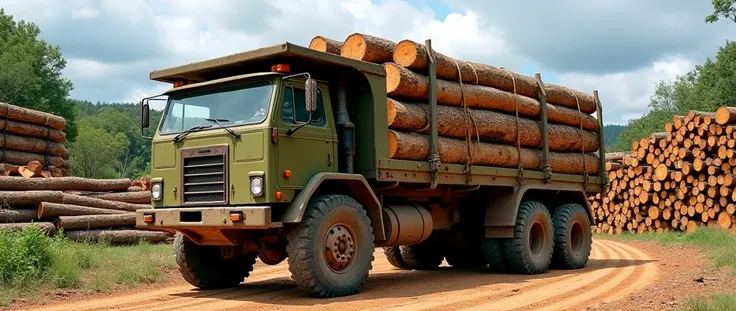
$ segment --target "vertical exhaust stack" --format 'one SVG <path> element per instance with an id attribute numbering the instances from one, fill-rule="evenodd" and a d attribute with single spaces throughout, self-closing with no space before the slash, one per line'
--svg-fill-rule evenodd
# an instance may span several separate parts
<path id="1" fill-rule="evenodd" d="M 351 121 L 347 108 L 347 86 L 348 82 L 345 78 L 341 78 L 338 83 L 337 94 L 336 120 L 338 131 L 339 146 L 338 151 L 340 155 L 339 162 L 339 171 L 346 173 L 354 173 L 354 125 Z"/>

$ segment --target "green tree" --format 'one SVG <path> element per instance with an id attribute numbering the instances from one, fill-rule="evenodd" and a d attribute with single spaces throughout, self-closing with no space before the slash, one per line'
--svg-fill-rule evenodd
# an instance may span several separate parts
<path id="1" fill-rule="evenodd" d="M 708 23 L 712 23 L 717 21 L 721 18 L 726 18 L 736 22 L 736 0 L 712 0 L 713 7 L 714 9 L 712 14 L 707 16 L 704 20 Z"/>
<path id="2" fill-rule="evenodd" d="M 76 105 L 68 98 L 69 92 L 73 89 L 72 82 L 62 76 L 62 71 L 67 65 L 58 46 L 51 46 L 44 41 L 39 39 L 40 30 L 35 24 L 22 21 L 18 22 L 14 21 L 12 16 L 5 14 L 4 10 L 0 7 L 0 102 L 5 102 L 32 109 L 58 114 L 67 120 L 67 138 L 70 142 L 74 141 L 77 134 L 75 121 L 76 113 Z"/>
<path id="3" fill-rule="evenodd" d="M 126 152 L 128 142 L 126 137 L 122 134 L 113 135 L 102 128 L 92 126 L 86 122 L 82 122 L 79 126 L 80 129 L 77 141 L 72 144 L 72 150 L 70 159 L 74 175 L 89 178 L 113 178 L 118 176 L 115 164 L 111 159 L 116 159 L 122 154 Z"/>

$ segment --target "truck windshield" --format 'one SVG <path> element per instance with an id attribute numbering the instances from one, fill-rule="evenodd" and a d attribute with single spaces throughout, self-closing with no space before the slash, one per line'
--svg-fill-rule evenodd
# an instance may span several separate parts
<path id="1" fill-rule="evenodd" d="M 219 119 L 223 126 L 254 124 L 263 122 L 266 117 L 271 99 L 273 85 L 270 80 L 253 82 L 226 89 L 221 89 L 210 91 L 172 95 L 169 103 L 164 114 L 164 118 L 160 129 L 160 133 L 172 133 L 181 132 L 196 126 L 209 125 L 213 124 L 209 119 Z"/>

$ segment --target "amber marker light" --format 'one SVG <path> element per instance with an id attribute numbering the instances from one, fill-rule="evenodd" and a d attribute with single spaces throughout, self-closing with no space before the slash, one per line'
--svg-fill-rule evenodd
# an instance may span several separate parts
<path id="1" fill-rule="evenodd" d="M 144 215 L 143 218 L 144 223 L 153 223 L 154 221 L 154 216 L 152 215 Z"/>
<path id="2" fill-rule="evenodd" d="M 280 191 L 279 191 L 275 193 L 275 196 L 276 200 L 282 200 L 283 198 L 283 193 Z"/>
<path id="3" fill-rule="evenodd" d="M 232 222 L 239 222 L 243 221 L 244 218 L 242 213 L 238 212 L 234 212 L 229 214 L 229 217 Z"/>

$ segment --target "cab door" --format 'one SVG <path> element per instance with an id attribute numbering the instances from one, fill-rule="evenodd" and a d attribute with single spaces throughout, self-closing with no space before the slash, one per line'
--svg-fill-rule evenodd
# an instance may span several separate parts
<path id="1" fill-rule="evenodd" d="M 337 139 L 334 129 L 332 113 L 326 86 L 322 84 L 318 84 L 317 103 L 316 111 L 311 114 L 311 119 L 305 108 L 306 96 L 304 85 L 304 80 L 295 80 L 284 83 L 281 94 L 280 107 L 276 122 L 279 134 L 277 146 L 279 187 L 286 189 L 301 189 L 315 173 L 328 171 L 332 172 L 337 171 L 336 153 Z M 286 132 L 306 122 L 310 122 L 290 135 Z M 288 170 L 291 175 L 283 174 Z"/>

